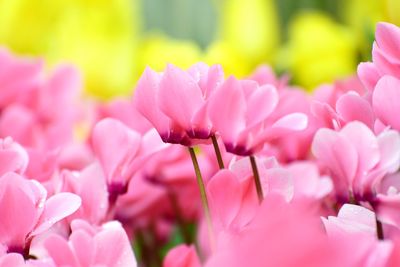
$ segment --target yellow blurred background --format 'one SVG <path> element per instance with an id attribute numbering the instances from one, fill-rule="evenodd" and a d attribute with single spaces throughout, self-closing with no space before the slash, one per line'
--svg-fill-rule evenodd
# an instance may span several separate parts
<path id="1" fill-rule="evenodd" d="M 289 72 L 293 82 L 311 91 L 318 84 L 353 74 L 359 61 L 368 60 L 376 21 L 384 20 L 400 25 L 400 1 L 395 0 L 241 0 L 59 0 L 0 0 L 0 44 L 18 54 L 44 57 L 52 65 L 68 61 L 78 66 L 84 74 L 86 94 L 102 99 L 108 99 L 114 96 L 131 94 L 135 83 L 146 65 L 161 71 L 167 62 L 172 63 L 184 68 L 198 61 L 222 64 L 226 73 L 242 77 L 248 75 L 258 64 L 269 63 L 278 73 Z"/>

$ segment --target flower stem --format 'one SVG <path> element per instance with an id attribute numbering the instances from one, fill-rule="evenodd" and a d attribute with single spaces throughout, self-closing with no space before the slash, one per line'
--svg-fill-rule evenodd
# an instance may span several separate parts
<path id="1" fill-rule="evenodd" d="M 191 157 L 195 172 L 197 181 L 199 187 L 202 204 L 208 229 L 208 236 L 209 234 L 210 244 L 211 250 L 214 250 L 214 235 L 212 225 L 211 216 L 207 197 L 204 183 L 200 170 L 196 155 L 194 150 L 192 147 L 188 147 L 189 152 Z"/>
<path id="2" fill-rule="evenodd" d="M 384 238 L 384 236 L 382 224 L 378 219 L 376 216 L 376 223 L 377 233 L 377 237 L 379 240 L 383 240 Z"/>
<path id="3" fill-rule="evenodd" d="M 259 201 L 261 203 L 263 199 L 263 193 L 260 178 L 256 162 L 255 158 L 253 155 L 248 157 L 250 157 L 250 159 L 251 165 L 256 188 Z"/>
<path id="4" fill-rule="evenodd" d="M 211 136 L 211 137 L 213 145 L 217 159 L 218 163 L 220 169 L 225 169 L 224 164 L 221 153 L 216 136 L 214 135 Z"/>

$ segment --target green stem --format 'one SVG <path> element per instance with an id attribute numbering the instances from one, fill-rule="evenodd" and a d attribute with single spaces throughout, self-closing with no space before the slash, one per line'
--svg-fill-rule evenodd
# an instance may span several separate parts
<path id="1" fill-rule="evenodd" d="M 263 199 L 263 193 L 260 178 L 257 166 L 256 161 L 254 156 L 249 156 L 250 158 L 251 165 L 256 188 L 259 201 L 261 203 Z"/>
<path id="2" fill-rule="evenodd" d="M 211 136 L 211 137 L 213 145 L 217 159 L 218 163 L 220 169 L 225 169 L 224 164 L 221 153 L 216 136 L 214 135 Z"/>
<path id="3" fill-rule="evenodd" d="M 189 152 L 191 157 L 195 172 L 197 181 L 199 187 L 202 204 L 208 229 L 208 233 L 210 241 L 210 244 L 211 250 L 214 250 L 214 243 L 215 245 L 211 217 L 208 201 L 205 188 L 204 181 L 203 181 L 199 166 L 195 152 L 193 148 L 192 147 L 188 147 Z"/>

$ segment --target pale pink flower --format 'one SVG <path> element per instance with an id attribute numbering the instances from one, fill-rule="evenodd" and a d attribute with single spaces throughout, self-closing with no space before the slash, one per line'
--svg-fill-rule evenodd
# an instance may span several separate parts
<path id="1" fill-rule="evenodd" d="M 210 118 L 217 132 L 221 137 L 225 145 L 227 151 L 235 154 L 244 156 L 251 155 L 262 149 L 266 141 L 282 134 L 293 131 L 306 129 L 307 123 L 307 116 L 300 113 L 293 113 L 285 116 L 276 121 L 270 127 L 265 127 L 266 120 L 275 109 L 279 100 L 277 89 L 271 85 L 265 85 L 259 86 L 255 81 L 247 80 L 238 80 L 231 75 L 210 98 L 209 109 Z"/>
<path id="2" fill-rule="evenodd" d="M 102 167 L 106 178 L 110 201 L 114 202 L 119 195 L 126 193 L 129 181 L 138 169 L 145 163 L 147 159 L 155 153 L 167 147 L 160 139 L 157 133 L 153 129 L 142 136 L 137 132 L 129 128 L 120 121 L 110 118 L 106 118 L 97 123 L 93 129 L 92 138 L 92 144 L 94 152 Z"/>
<path id="3" fill-rule="evenodd" d="M 315 155 L 320 163 L 328 169 L 333 181 L 338 198 L 342 201 L 348 201 L 350 191 L 357 201 L 365 200 L 369 201 L 373 199 L 375 194 L 375 186 L 386 174 L 395 172 L 398 168 L 400 163 L 400 137 L 398 133 L 394 131 L 384 131 L 379 136 L 375 136 L 373 132 L 366 126 L 360 122 L 356 121 L 349 123 L 338 132 L 330 129 L 320 129 L 315 135 L 312 147 L 313 154 Z"/>
<path id="4" fill-rule="evenodd" d="M 33 180 L 27 180 L 14 173 L 5 173 L 0 179 L 0 208 L 2 215 L 0 218 L 0 244 L 7 246 L 7 252 L 17 252 L 27 256 L 29 255 L 29 248 L 33 237 L 44 232 L 57 222 L 72 214 L 79 208 L 81 201 L 79 197 L 70 193 L 62 193 L 56 194 L 47 199 L 47 193 L 43 186 Z"/>
<path id="5" fill-rule="evenodd" d="M 45 240 L 44 245 L 49 255 L 57 266 L 84 267 L 98 266 L 117 267 L 136 267 L 137 265 L 130 243 L 124 230 L 118 222 L 114 221 L 107 223 L 98 228 L 92 227 L 84 221 L 76 220 L 71 223 L 72 232 L 68 241 L 58 235 L 51 235 Z"/>
<path id="6" fill-rule="evenodd" d="M 147 67 L 137 85 L 134 99 L 135 105 L 139 112 L 149 120 L 157 130 L 164 142 L 190 145 L 194 142 L 199 142 L 190 139 L 208 139 L 214 132 L 213 126 L 209 118 L 207 106 L 209 98 L 223 80 L 223 73 L 221 68 L 217 65 L 209 67 L 202 63 L 194 64 L 189 70 L 184 71 L 170 64 L 167 67 L 164 73 L 159 74 Z"/>

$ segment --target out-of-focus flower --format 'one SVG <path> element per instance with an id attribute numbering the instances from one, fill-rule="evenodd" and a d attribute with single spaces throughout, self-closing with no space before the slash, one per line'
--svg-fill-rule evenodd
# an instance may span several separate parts
<path id="1" fill-rule="evenodd" d="M 108 222 L 97 228 L 92 226 L 85 221 L 76 220 L 71 223 L 72 232 L 68 241 L 58 235 L 50 235 L 45 241 L 44 246 L 50 256 L 58 266 L 69 266 L 73 267 L 88 266 L 101 266 L 120 267 L 129 266 L 136 267 L 137 265 L 135 257 L 132 250 L 127 236 L 121 225 L 115 221 Z"/>
<path id="2" fill-rule="evenodd" d="M 66 0 L 56 1 L 38 0 L 40 1 L 18 0 L 14 1 L 0 0 L 0 43 L 8 46 L 13 50 L 20 53 L 44 56 L 53 63 L 61 60 L 70 61 L 76 64 L 83 70 L 86 83 L 87 91 L 103 98 L 118 94 L 128 93 L 132 87 L 135 74 L 135 59 L 137 41 L 136 36 L 138 25 L 136 10 L 137 0 L 99 1 Z"/>
<path id="3" fill-rule="evenodd" d="M 222 3 L 220 27 L 220 36 L 221 40 L 227 43 L 235 51 L 251 63 L 253 67 L 267 60 L 271 60 L 277 47 L 279 40 L 279 31 L 277 13 L 274 5 L 274 1 L 270 0 L 250 0 L 246 1 L 236 0 L 229 0 Z"/>
<path id="4" fill-rule="evenodd" d="M 305 87 L 308 89 L 312 89 L 319 84 L 325 82 L 331 82 L 337 78 L 349 75 L 355 72 L 357 59 L 355 39 L 351 34 L 351 31 L 337 23 L 322 13 L 310 12 L 298 15 L 291 23 L 289 31 L 289 43 L 282 52 L 279 59 L 283 65 L 282 67 L 290 70 L 296 83 Z"/>

